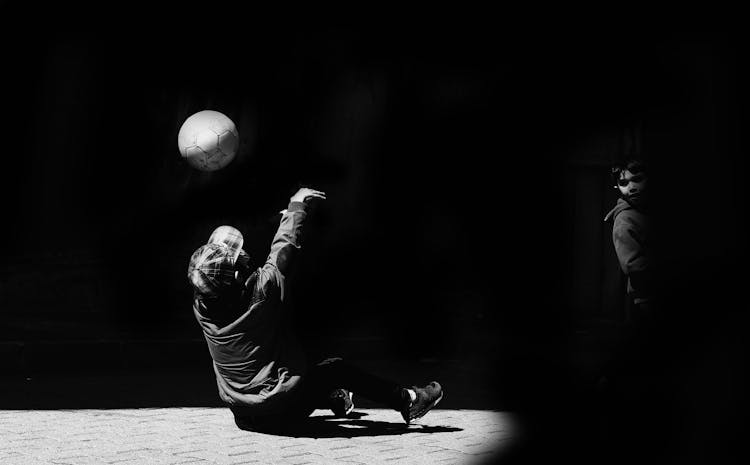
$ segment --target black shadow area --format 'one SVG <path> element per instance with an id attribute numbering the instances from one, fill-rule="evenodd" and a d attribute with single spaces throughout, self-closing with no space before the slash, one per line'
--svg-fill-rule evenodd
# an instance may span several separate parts
<path id="1" fill-rule="evenodd" d="M 407 425 L 402 422 L 392 422 L 364 419 L 368 414 L 360 412 L 353 412 L 347 419 L 340 419 L 331 415 L 310 417 L 297 425 L 283 429 L 254 431 L 247 428 L 247 432 L 257 432 L 282 436 L 316 438 L 349 438 L 371 436 L 391 436 L 416 433 L 420 434 L 431 433 L 441 433 L 462 431 L 462 428 L 439 425 L 435 426 L 425 425 Z"/>
<path id="2" fill-rule="evenodd" d="M 99 409 L 189 407 L 224 407 L 219 399 L 214 374 L 209 363 L 200 358 L 191 369 L 183 367 L 173 368 L 165 361 L 158 367 L 122 369 L 103 372 L 92 366 L 76 362 L 80 366 L 75 370 L 61 369 L 22 373 L 0 376 L 0 409 Z M 476 409 L 513 410 L 513 405 L 506 402 L 497 392 L 503 383 L 492 379 L 497 373 L 484 363 L 471 363 L 465 360 L 368 360 L 346 359 L 353 364 L 369 372 L 407 386 L 425 384 L 436 379 L 443 387 L 445 395 L 438 408 L 443 409 Z M 383 407 L 361 396 L 355 396 L 355 408 L 381 408 Z"/>

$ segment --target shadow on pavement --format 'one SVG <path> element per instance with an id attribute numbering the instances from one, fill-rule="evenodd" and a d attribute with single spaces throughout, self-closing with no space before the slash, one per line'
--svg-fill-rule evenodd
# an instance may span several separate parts
<path id="1" fill-rule="evenodd" d="M 331 415 L 310 417 L 298 425 L 280 430 L 270 430 L 254 431 L 249 429 L 245 431 L 292 437 L 321 438 L 346 438 L 376 436 L 390 436 L 417 433 L 441 433 L 462 431 L 462 428 L 443 426 L 430 426 L 414 424 L 408 426 L 402 422 L 391 422 L 363 419 L 368 414 L 360 412 L 354 412 L 347 418 L 341 419 Z"/>

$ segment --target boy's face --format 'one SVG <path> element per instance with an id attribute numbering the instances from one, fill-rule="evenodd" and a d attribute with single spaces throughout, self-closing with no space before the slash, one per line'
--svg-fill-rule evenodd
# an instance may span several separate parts
<path id="1" fill-rule="evenodd" d="M 632 205 L 637 206 L 642 205 L 645 201 L 645 196 L 647 189 L 647 175 L 643 172 L 632 173 L 628 170 L 625 170 L 620 173 L 620 177 L 618 181 L 617 187 L 622 197 Z"/>

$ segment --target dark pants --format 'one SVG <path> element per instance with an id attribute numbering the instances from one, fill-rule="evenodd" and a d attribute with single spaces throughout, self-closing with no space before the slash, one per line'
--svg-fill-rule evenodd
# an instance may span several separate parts
<path id="1" fill-rule="evenodd" d="M 281 430 L 296 426 L 316 409 L 329 408 L 328 397 L 333 390 L 341 388 L 349 390 L 357 395 L 399 411 L 402 404 L 402 386 L 366 372 L 345 362 L 338 357 L 324 360 L 310 369 L 282 409 L 271 414 L 259 415 L 246 414 L 241 408 L 232 408 L 237 426 L 244 430 L 263 431 Z"/>

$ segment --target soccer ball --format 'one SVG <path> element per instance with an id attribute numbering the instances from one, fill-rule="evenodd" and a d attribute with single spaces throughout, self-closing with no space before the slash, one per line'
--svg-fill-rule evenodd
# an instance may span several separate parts
<path id="1" fill-rule="evenodd" d="M 203 171 L 214 171 L 222 168 L 229 164 L 235 157 L 239 143 L 239 136 L 234 123 L 225 115 L 217 111 L 205 110 L 196 113 L 187 118 L 181 127 L 178 136 L 178 148 L 183 158 L 193 167 Z"/>

